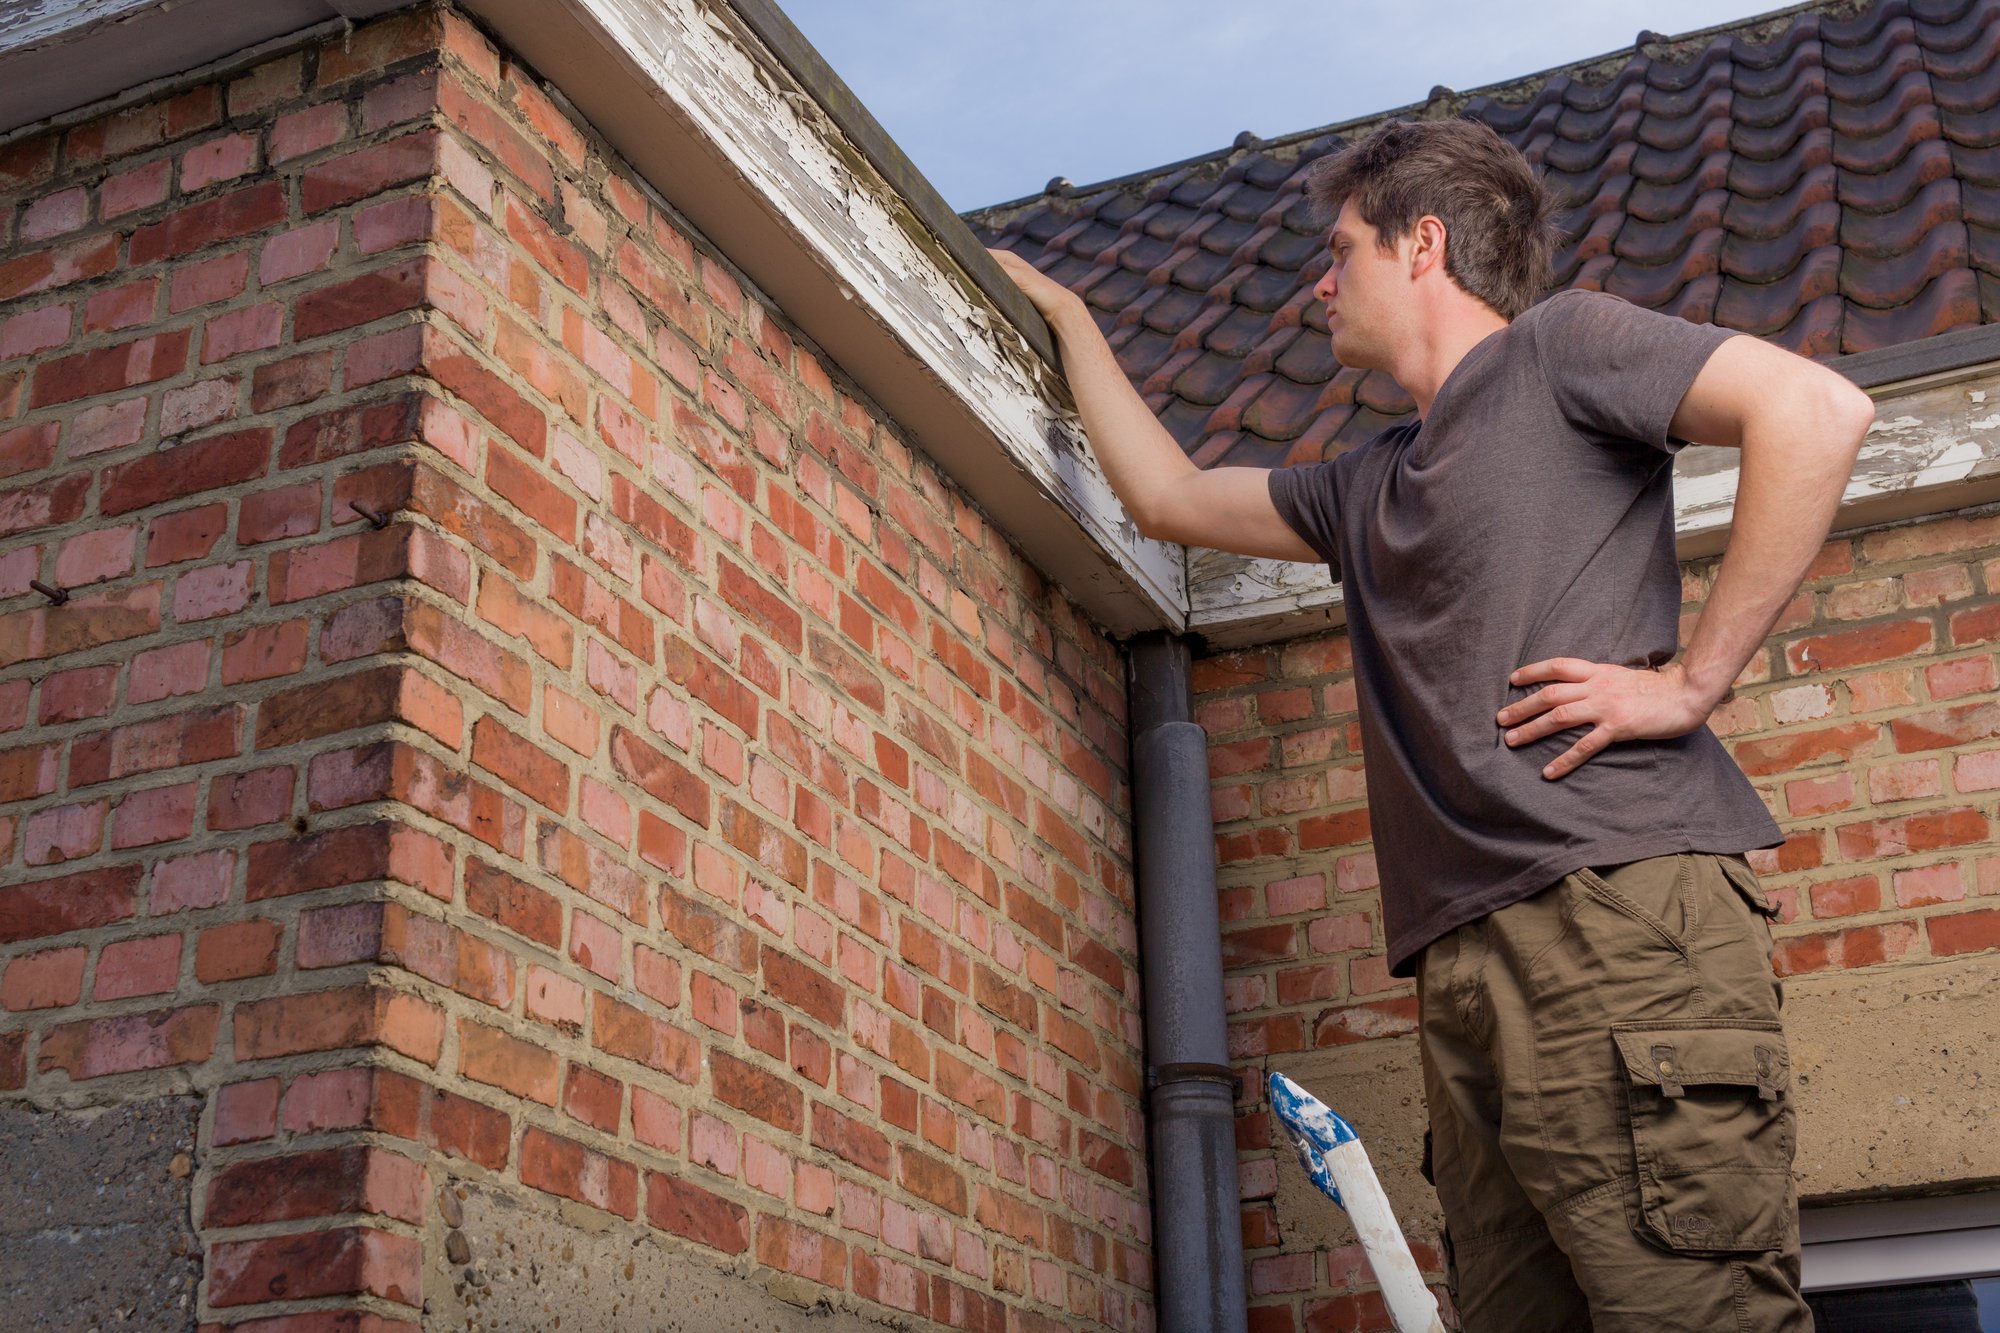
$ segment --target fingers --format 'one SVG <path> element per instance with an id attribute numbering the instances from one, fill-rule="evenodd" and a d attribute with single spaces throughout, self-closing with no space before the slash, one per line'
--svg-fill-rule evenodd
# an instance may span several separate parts
<path id="1" fill-rule="evenodd" d="M 1596 721 L 1596 717 L 1585 715 L 1591 711 L 1586 704 L 1572 702 L 1557 706 L 1520 726 L 1509 730 L 1505 737 L 1507 744 L 1517 746 L 1532 742 L 1554 733 Z"/>
<path id="2" fill-rule="evenodd" d="M 1587 689 L 1581 685 L 1559 683 L 1545 688 L 1500 710 L 1496 715 L 1496 720 L 1503 725 L 1516 723 L 1554 706 L 1575 702 L 1587 697 Z"/>
<path id="3" fill-rule="evenodd" d="M 1573 745 L 1570 749 L 1542 769 L 1543 777 L 1552 780 L 1558 779 L 1579 767 L 1590 758 L 1607 748 L 1613 740 L 1610 726 L 1600 724 Z"/>
<path id="4" fill-rule="evenodd" d="M 1518 668 L 1510 676 L 1510 685 L 1524 685 L 1547 680 L 1557 680 L 1579 682 L 1588 678 L 1596 664 L 1583 659 L 1560 657 L 1541 661 Z"/>

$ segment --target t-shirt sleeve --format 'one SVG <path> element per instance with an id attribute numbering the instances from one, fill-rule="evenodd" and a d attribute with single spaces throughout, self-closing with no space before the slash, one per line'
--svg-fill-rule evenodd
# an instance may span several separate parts
<path id="1" fill-rule="evenodd" d="M 1690 386 L 1715 349 L 1736 331 L 1654 312 L 1601 292 L 1569 291 L 1549 298 L 1537 314 L 1536 345 L 1543 373 L 1564 417 L 1586 434 L 1641 442 L 1673 455 L 1688 442 L 1668 435 L 1671 420 Z"/>
<path id="2" fill-rule="evenodd" d="M 1279 514 L 1332 568 L 1337 578 L 1340 572 L 1337 540 L 1339 529 L 1337 484 L 1334 461 L 1271 469 L 1268 475 L 1269 494 Z"/>

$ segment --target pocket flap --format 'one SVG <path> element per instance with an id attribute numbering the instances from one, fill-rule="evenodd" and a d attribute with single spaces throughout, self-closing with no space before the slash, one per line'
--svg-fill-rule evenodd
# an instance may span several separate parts
<path id="1" fill-rule="evenodd" d="M 1789 1086 L 1789 1058 L 1780 1025 L 1774 1022 L 1720 1019 L 1613 1025 L 1612 1032 L 1631 1082 L 1658 1086 L 1666 1097 L 1682 1097 L 1687 1087 L 1722 1084 L 1755 1087 L 1764 1098 L 1773 1098 Z"/>
<path id="2" fill-rule="evenodd" d="M 1739 855 L 1717 855 L 1717 860 L 1725 877 L 1757 912 L 1770 919 L 1777 919 L 1781 909 L 1771 901 L 1763 889 L 1756 873 Z"/>

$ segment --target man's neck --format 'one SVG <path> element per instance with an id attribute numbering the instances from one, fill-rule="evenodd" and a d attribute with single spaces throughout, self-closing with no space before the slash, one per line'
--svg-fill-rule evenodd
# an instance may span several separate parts
<path id="1" fill-rule="evenodd" d="M 1441 322 L 1431 337 L 1412 342 L 1390 371 L 1391 375 L 1416 403 L 1419 418 L 1427 418 L 1438 391 L 1465 355 L 1492 333 L 1507 326 L 1509 321 L 1490 309 L 1482 306 L 1475 310 L 1459 312 Z"/>

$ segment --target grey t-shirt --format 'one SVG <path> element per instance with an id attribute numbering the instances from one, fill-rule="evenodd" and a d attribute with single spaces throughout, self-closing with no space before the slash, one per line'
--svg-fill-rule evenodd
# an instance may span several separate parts
<path id="1" fill-rule="evenodd" d="M 1470 350 L 1442 384 L 1427 419 L 1389 428 L 1361 447 L 1328 462 L 1271 471 L 1268 488 L 1279 513 L 1341 577 L 1352 649 L 1370 814 L 1392 975 L 1411 976 L 1422 947 L 1455 927 L 1543 889 L 1570 871 L 1683 851 L 1734 853 L 1782 842 L 1776 822 L 1720 742 L 1705 726 L 1672 740 L 1617 742 L 1559 780 L 1540 771 L 1586 732 L 1577 727 L 1510 749 L 1494 714 L 1543 686 L 1510 686 L 1513 669 L 1559 655 L 1640 668 L 1661 666 L 1677 654 L 1680 582 L 1674 543 L 1671 418 L 1702 365 L 1731 331 L 1651 312 L 1598 292 L 1568 291 L 1543 300 Z"/>

